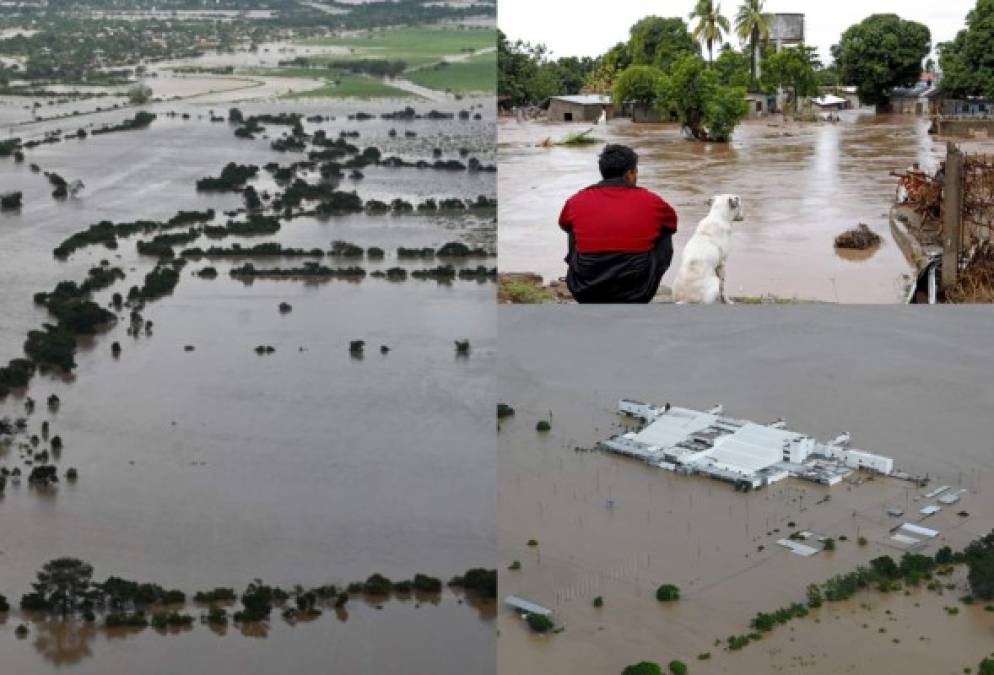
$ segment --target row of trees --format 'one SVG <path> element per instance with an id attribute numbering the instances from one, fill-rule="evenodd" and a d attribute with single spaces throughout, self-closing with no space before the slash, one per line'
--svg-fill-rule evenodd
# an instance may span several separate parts
<path id="1" fill-rule="evenodd" d="M 623 91 L 635 84 L 636 101 L 658 100 L 662 97 L 647 95 L 650 89 L 657 94 L 659 74 L 670 76 L 676 64 L 688 55 L 703 57 L 717 70 L 720 83 L 762 93 L 785 90 L 790 101 L 817 94 L 819 85 L 855 85 L 865 103 L 885 105 L 894 87 L 910 86 L 917 82 L 932 46 L 929 27 L 893 14 L 873 14 L 845 31 L 830 52 L 835 63 L 825 68 L 814 48 L 806 46 L 778 49 L 771 42 L 771 15 L 765 12 L 764 0 L 743 0 L 732 22 L 722 14 L 719 2 L 699 0 L 690 16 L 690 24 L 681 17 L 646 16 L 631 27 L 627 42 L 620 42 L 596 59 L 567 57 L 551 60 L 545 46 L 509 41 L 503 33 L 498 35 L 499 94 L 510 105 L 534 104 L 552 95 L 616 91 L 620 76 L 627 74 Z M 994 95 L 994 0 L 979 0 L 967 19 L 967 27 L 953 42 L 940 45 L 941 66 L 947 73 L 946 88 L 951 95 Z M 744 48 L 739 52 L 727 40 L 736 36 Z M 633 73 L 626 72 L 635 67 L 643 67 Z M 935 68 L 930 59 L 925 67 Z"/>

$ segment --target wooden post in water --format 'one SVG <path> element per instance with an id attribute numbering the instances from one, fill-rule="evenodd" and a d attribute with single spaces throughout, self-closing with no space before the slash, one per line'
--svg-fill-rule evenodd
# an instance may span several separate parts
<path id="1" fill-rule="evenodd" d="M 943 237 L 942 284 L 943 288 L 949 288 L 955 285 L 958 277 L 961 237 L 961 227 L 963 196 L 963 156 L 955 144 L 948 143 L 943 190 Z"/>

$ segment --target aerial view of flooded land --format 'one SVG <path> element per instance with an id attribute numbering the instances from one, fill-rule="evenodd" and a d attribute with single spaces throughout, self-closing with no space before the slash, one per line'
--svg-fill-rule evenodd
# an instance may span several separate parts
<path id="1" fill-rule="evenodd" d="M 994 376 L 981 343 L 992 327 L 989 310 L 949 307 L 927 312 L 927 322 L 912 308 L 872 309 L 793 306 L 701 311 L 675 306 L 660 316 L 627 312 L 622 308 L 501 309 L 499 320 L 499 480 L 498 523 L 500 594 L 498 657 L 500 673 L 651 673 L 653 663 L 672 673 L 943 673 L 988 672 L 994 627 L 992 459 L 988 420 Z M 747 419 L 775 434 L 784 427 L 829 444 L 892 458 L 891 475 L 853 469 L 831 487 L 798 477 L 774 478 L 760 488 L 682 473 L 679 467 L 609 453 L 604 442 L 644 426 L 618 413 L 620 398 L 655 404 L 660 419 L 689 410 L 716 411 L 723 424 Z"/>
<path id="2" fill-rule="evenodd" d="M 501 303 L 571 302 L 564 286 L 568 239 L 559 226 L 561 208 L 572 195 L 601 181 L 597 158 L 607 145 L 621 144 L 637 152 L 637 185 L 658 194 L 676 210 L 680 222 L 672 240 L 674 255 L 654 301 L 671 302 L 688 243 L 718 194 L 740 196 L 744 218 L 732 224 L 730 244 L 723 247 L 722 274 L 729 299 L 744 302 L 905 303 L 990 302 L 990 231 L 994 216 L 994 89 L 989 84 L 992 5 L 985 0 L 957 0 L 941 8 L 923 3 L 871 2 L 835 13 L 830 7 L 756 0 L 719 3 L 708 0 L 676 0 L 663 9 L 623 2 L 608 22 L 585 17 L 547 24 L 522 0 L 507 0 L 502 7 L 499 40 L 498 138 L 500 211 Z M 617 253 L 589 250 L 593 243 L 576 243 L 579 253 Z"/>
<path id="3" fill-rule="evenodd" d="M 0 194 L 0 503 L 6 535 L 0 549 L 0 633 L 4 672 L 304 672 L 493 673 L 495 618 L 494 440 L 495 292 L 494 7 L 492 3 L 94 2 L 17 3 L 0 6 Z"/>

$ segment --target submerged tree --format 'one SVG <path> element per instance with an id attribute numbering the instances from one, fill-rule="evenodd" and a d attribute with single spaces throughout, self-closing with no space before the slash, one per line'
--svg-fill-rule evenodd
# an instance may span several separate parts
<path id="1" fill-rule="evenodd" d="M 81 608 L 88 602 L 92 587 L 92 566 L 78 559 L 66 557 L 48 561 L 37 574 L 36 581 L 31 585 L 35 591 L 22 599 L 22 607 L 27 609 L 44 607 L 51 611 L 60 613 L 64 618 Z M 28 607 L 25 607 L 25 599 L 28 599 Z"/>

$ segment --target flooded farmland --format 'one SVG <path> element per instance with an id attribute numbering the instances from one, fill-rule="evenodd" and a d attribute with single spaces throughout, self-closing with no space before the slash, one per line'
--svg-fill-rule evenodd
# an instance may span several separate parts
<path id="1" fill-rule="evenodd" d="M 994 613 L 958 600 L 968 591 L 960 568 L 940 594 L 920 588 L 894 593 L 861 591 L 849 601 L 829 603 L 736 652 L 726 650 L 727 637 L 747 632 L 753 615 L 805 600 L 805 588 L 881 555 L 901 556 L 888 531 L 904 520 L 918 520 L 924 493 L 942 484 L 965 490 L 959 503 L 927 519 L 924 524 L 942 533 L 920 552 L 932 555 L 943 544 L 957 550 L 993 528 L 994 459 L 987 420 L 994 397 L 994 373 L 981 342 L 994 326 L 985 308 L 844 308 L 796 306 L 706 310 L 679 307 L 636 315 L 620 307 L 500 308 L 499 397 L 517 412 L 500 424 L 498 531 L 501 596 L 516 594 L 552 609 L 563 632 L 536 636 L 505 606 L 499 610 L 498 660 L 500 673 L 613 673 L 640 661 L 683 660 L 693 673 L 956 673 L 991 653 Z M 670 473 L 626 458 L 582 450 L 620 431 L 616 405 L 622 397 L 703 410 L 720 401 L 729 416 L 766 423 L 784 417 L 791 428 L 826 441 L 848 430 L 856 447 L 892 456 L 898 469 L 932 478 L 930 489 L 889 478 L 845 482 L 831 489 L 793 479 L 744 495 L 728 484 Z M 792 555 L 774 542 L 799 528 L 836 538 L 836 549 L 808 558 Z M 664 582 L 682 589 L 679 603 L 657 603 L 653 593 Z M 535 432 L 539 419 L 552 419 L 549 434 Z M 895 506 L 907 512 L 903 520 L 886 514 Z"/>
<path id="2" fill-rule="evenodd" d="M 234 280 L 228 273 L 247 258 L 193 260 L 187 265 L 174 292 L 141 310 L 152 331 L 129 335 L 126 315 L 113 327 L 81 342 L 72 378 L 37 374 L 29 388 L 0 400 L 0 418 L 24 416 L 27 395 L 41 402 L 54 393 L 62 402 L 55 413 L 40 408 L 27 418 L 31 434 L 46 419 L 64 441 L 58 468 L 78 467 L 80 479 L 45 490 L 8 483 L 0 502 L 6 536 L 0 548 L 0 589 L 15 606 L 44 562 L 62 555 L 91 562 L 97 579 L 115 575 L 194 591 L 220 586 L 242 588 L 255 578 L 284 587 L 360 581 L 376 571 L 396 580 L 422 573 L 448 579 L 473 567 L 491 567 L 495 548 L 493 419 L 495 345 L 494 286 L 490 281 L 387 280 L 373 275 L 394 266 L 431 266 L 397 261 L 397 247 L 436 248 L 449 241 L 494 251 L 495 221 L 492 210 L 427 214 L 299 216 L 282 222 L 278 235 L 218 241 L 195 240 L 189 246 L 278 243 L 284 246 L 329 249 L 336 239 L 386 250 L 383 260 L 359 259 L 368 276 L 356 281 Z M 59 262 L 51 252 L 63 239 L 101 220 L 167 219 L 181 210 L 229 210 L 243 207 L 240 192 L 196 192 L 197 179 L 217 175 L 225 164 L 288 164 L 306 156 L 272 151 L 269 143 L 286 129 L 275 125 L 253 140 L 235 138 L 232 124 L 210 122 L 210 106 L 176 103 L 148 107 L 159 116 L 149 128 L 42 145 L 27 151 L 26 162 L 0 161 L 0 185 L 23 193 L 23 208 L 0 215 L 0 355 L 4 361 L 21 356 L 26 333 L 53 319 L 31 297 L 65 279 L 80 280 L 103 259 L 124 270 L 127 279 L 92 296 L 103 307 L 152 269 L 156 259 L 136 254 L 134 235 L 114 250 L 92 245 Z M 10 672 L 128 673 L 133 672 L 270 672 L 331 667 L 347 672 L 493 673 L 494 604 L 448 589 L 428 599 L 352 600 L 342 612 L 328 607 L 321 618 L 291 626 L 275 615 L 265 632 L 229 625 L 224 637 L 201 625 L 174 634 L 67 624 L 13 612 L 0 625 L 0 640 Z M 448 113 L 471 108 L 480 120 L 383 120 L 378 115 L 404 107 L 396 101 L 241 104 L 244 115 L 287 112 L 335 118 L 303 122 L 306 132 L 359 132 L 352 142 L 414 161 L 440 150 L 445 159 L 466 153 L 492 165 L 494 126 L 491 98 L 430 105 Z M 361 179 L 342 178 L 339 190 L 356 190 L 366 201 L 495 197 L 494 174 L 367 166 Z M 55 201 L 44 175 L 30 171 L 30 163 L 86 185 L 77 198 Z M 134 111 L 113 111 L 71 121 L 71 130 L 119 122 Z M 68 124 L 50 121 L 16 129 L 26 140 Z M 282 190 L 267 171 L 250 183 L 261 193 Z M 277 257 L 252 261 L 257 267 L 298 266 L 301 261 Z M 0 466 L 21 465 L 15 447 L 0 450 Z M 351 340 L 366 340 L 365 355 L 349 354 Z M 215 280 L 193 274 L 209 264 L 219 271 Z M 457 354 L 455 340 L 470 340 L 469 355 Z M 359 109 L 374 114 L 370 120 L 348 120 Z M 31 631 L 23 640 L 14 634 L 21 622 Z M 268 356 L 255 353 L 260 344 L 274 348 Z M 122 345 L 119 359 L 110 354 L 114 341 Z M 428 113 L 428 103 L 413 101 L 419 112 Z"/>
<path id="3" fill-rule="evenodd" d="M 736 224 L 727 271 L 728 294 L 847 303 L 890 303 L 903 301 L 911 269 L 890 234 L 888 216 L 897 181 L 888 174 L 917 162 L 931 171 L 945 155 L 945 141 L 928 135 L 928 120 L 909 116 L 882 116 L 855 111 L 843 113 L 840 124 L 785 124 L 775 119 L 744 122 L 729 146 L 685 142 L 677 125 L 633 124 L 626 120 L 612 120 L 608 127 L 596 127 L 592 134 L 601 141 L 631 145 L 640 154 L 639 183 L 667 199 L 680 214 L 680 229 L 674 239 L 675 257 L 662 283 L 672 286 L 684 244 L 708 209 L 707 199 L 713 194 L 734 193 L 744 198 L 746 220 Z M 561 206 L 573 192 L 600 180 L 595 159 L 604 143 L 577 147 L 538 147 L 544 139 L 560 140 L 570 133 L 588 128 L 581 124 L 525 122 L 502 117 L 498 129 L 500 164 L 500 242 L 501 272 L 535 272 L 549 281 L 565 276 L 565 237 L 556 225 Z M 835 236 L 864 222 L 885 239 L 877 251 L 842 258 L 832 246 Z M 968 142 L 970 149 L 991 151 L 994 142 Z"/>

